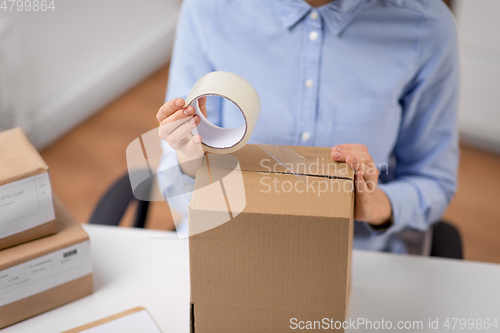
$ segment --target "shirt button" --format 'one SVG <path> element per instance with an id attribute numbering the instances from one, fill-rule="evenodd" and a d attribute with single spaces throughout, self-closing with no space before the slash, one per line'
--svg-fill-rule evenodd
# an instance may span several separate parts
<path id="1" fill-rule="evenodd" d="M 312 80 L 311 79 L 307 79 L 305 82 L 305 86 L 308 88 L 314 87 L 313 86 L 314 84 Z"/>
<path id="2" fill-rule="evenodd" d="M 310 14 L 310 18 L 313 20 L 317 20 L 319 15 L 318 14 L 316 11 L 312 11 Z"/>
<path id="3" fill-rule="evenodd" d="M 304 141 L 308 141 L 310 138 L 311 137 L 309 132 L 303 132 L 301 135 L 301 139 Z"/>
<path id="4" fill-rule="evenodd" d="M 309 39 L 312 41 L 314 41 L 318 39 L 318 37 L 319 37 L 317 32 L 315 31 L 311 31 L 309 34 Z"/>

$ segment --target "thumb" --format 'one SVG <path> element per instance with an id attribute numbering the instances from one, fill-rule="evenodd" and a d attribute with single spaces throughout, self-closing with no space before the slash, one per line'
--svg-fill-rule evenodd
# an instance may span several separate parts
<path id="1" fill-rule="evenodd" d="M 355 180 L 356 196 L 358 196 L 363 197 L 368 191 L 367 184 L 364 179 L 363 175 L 363 171 L 360 169 L 355 172 Z"/>

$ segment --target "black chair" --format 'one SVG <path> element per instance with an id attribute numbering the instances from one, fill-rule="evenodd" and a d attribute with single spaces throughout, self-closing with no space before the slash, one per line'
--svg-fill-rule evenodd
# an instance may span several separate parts
<path id="1" fill-rule="evenodd" d="M 146 223 L 147 216 L 149 205 L 149 200 L 137 200 L 132 190 L 129 175 L 127 172 L 113 184 L 103 196 L 96 207 L 89 221 L 90 224 L 96 224 L 118 226 L 130 204 L 135 201 L 138 202 L 133 226 L 139 228 L 144 228 Z M 153 177 L 144 182 L 140 190 L 150 194 L 153 183 Z"/>
<path id="2" fill-rule="evenodd" d="M 463 259 L 463 252 L 462 239 L 458 228 L 453 225 L 445 221 L 441 221 L 435 225 L 432 230 L 433 233 L 430 256 L 449 258 L 459 259 Z"/>
<path id="3" fill-rule="evenodd" d="M 143 228 L 145 227 L 149 205 L 149 201 L 137 200 L 132 190 L 130 183 L 129 174 L 127 173 L 117 180 L 104 195 L 99 202 L 93 213 L 89 223 L 92 224 L 100 224 L 118 226 L 128 206 L 134 201 L 138 201 L 137 209 L 135 216 L 134 227 Z M 405 233 L 402 238 L 407 243 L 428 243 L 422 247 L 429 247 L 429 251 L 416 250 L 420 254 L 427 254 L 431 256 L 458 259 L 463 259 L 463 252 L 461 236 L 459 231 L 456 227 L 449 223 L 444 221 L 440 221 L 431 228 L 428 233 L 412 231 Z M 151 177 L 146 181 L 142 183 L 140 189 L 136 189 L 136 195 L 144 199 L 150 193 L 155 178 Z M 141 191 L 141 195 L 137 195 L 137 191 Z"/>

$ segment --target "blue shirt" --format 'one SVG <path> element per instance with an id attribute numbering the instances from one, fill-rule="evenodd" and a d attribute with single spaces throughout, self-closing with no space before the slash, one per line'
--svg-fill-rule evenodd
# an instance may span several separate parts
<path id="1" fill-rule="evenodd" d="M 393 209 L 393 225 L 385 231 L 375 231 L 367 224 L 356 223 L 354 248 L 402 252 L 406 251 L 396 234 L 408 228 L 424 231 L 434 222 L 439 220 L 456 191 L 458 158 L 457 113 L 458 87 L 458 48 L 455 22 L 448 8 L 440 0 L 336 0 L 316 9 L 301 0 L 185 0 L 181 10 L 171 62 L 166 100 L 187 96 L 197 79 L 211 71 L 228 71 L 240 75 L 253 85 L 261 98 L 262 110 L 255 132 L 272 133 L 282 144 L 331 147 L 343 143 L 365 143 L 381 173 L 379 187 L 387 194 Z M 160 185 L 167 197 L 179 187 L 185 190 L 192 188 L 194 180 L 174 168 L 159 174 Z M 207 116 L 213 123 L 225 127 L 233 127 L 240 121 L 223 105 Z M 171 207 L 186 215 L 190 194 L 168 199 Z M 163 141 L 164 154 L 160 171 L 177 163 L 175 152 Z M 178 229 L 186 231 L 186 222 Z"/>

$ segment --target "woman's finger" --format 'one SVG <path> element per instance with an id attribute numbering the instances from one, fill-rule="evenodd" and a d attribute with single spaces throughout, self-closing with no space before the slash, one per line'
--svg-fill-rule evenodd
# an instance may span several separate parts
<path id="1" fill-rule="evenodd" d="M 334 146 L 330 149 L 333 151 L 338 150 L 346 150 L 359 151 L 368 153 L 368 149 L 367 149 L 366 145 L 360 144 L 342 144 Z"/>
<path id="2" fill-rule="evenodd" d="M 368 164 L 357 161 L 353 156 L 349 155 L 346 159 L 346 163 L 354 170 L 357 172 L 361 172 L 363 178 L 367 185 L 369 189 L 373 191 L 377 185 L 378 181 L 379 173 L 378 169 L 376 168 L 374 164 Z"/>
<path id="3" fill-rule="evenodd" d="M 182 149 L 180 148 L 189 141 L 187 137 L 190 132 L 199 124 L 200 119 L 198 115 L 194 115 L 196 116 L 192 117 L 176 128 L 167 135 L 166 140 L 172 148 L 177 149 Z"/>
<path id="4" fill-rule="evenodd" d="M 376 183 L 375 183 L 371 180 L 367 180 L 368 177 L 361 169 L 355 172 L 355 180 L 356 196 L 363 198 L 365 195 L 370 194 L 375 191 L 376 187 Z"/>
<path id="5" fill-rule="evenodd" d="M 366 193 L 366 183 L 363 176 L 363 171 L 361 170 L 355 172 L 355 183 L 356 195 L 359 195 L 363 193 Z"/>
<path id="6" fill-rule="evenodd" d="M 198 135 L 194 135 L 182 148 L 184 153 L 189 155 L 192 156 L 202 156 L 203 154 L 203 149 L 201 143 L 201 137 Z"/>
<path id="7" fill-rule="evenodd" d="M 185 104 L 185 101 L 181 98 L 176 98 L 167 102 L 163 105 L 160 108 L 156 115 L 158 122 L 162 123 L 161 122 L 170 116 L 178 110 L 184 108 Z"/>
<path id="8" fill-rule="evenodd" d="M 189 121 L 192 116 L 187 117 L 182 119 L 183 115 L 177 115 L 177 113 L 183 113 L 183 110 L 178 110 L 175 114 L 161 122 L 160 125 L 159 130 L 160 134 L 160 138 L 166 140 L 166 137 L 178 127 L 185 123 Z M 182 118 L 177 120 L 172 121 L 173 117 Z"/>
<path id="9" fill-rule="evenodd" d="M 331 158 L 336 161 L 341 162 L 346 162 L 346 157 L 348 156 L 352 156 L 357 160 L 364 163 L 369 164 L 374 163 L 372 158 L 370 154 L 367 152 L 355 150 L 346 150 L 342 149 L 344 150 L 332 150 L 331 153 Z"/>
<path id="10" fill-rule="evenodd" d="M 186 118 L 193 117 L 191 116 L 195 115 L 195 110 L 192 106 L 188 106 L 188 107 L 179 110 L 174 113 L 167 118 L 160 122 L 160 126 L 169 123 L 177 123 L 177 127 L 178 126 L 186 120 Z"/>

